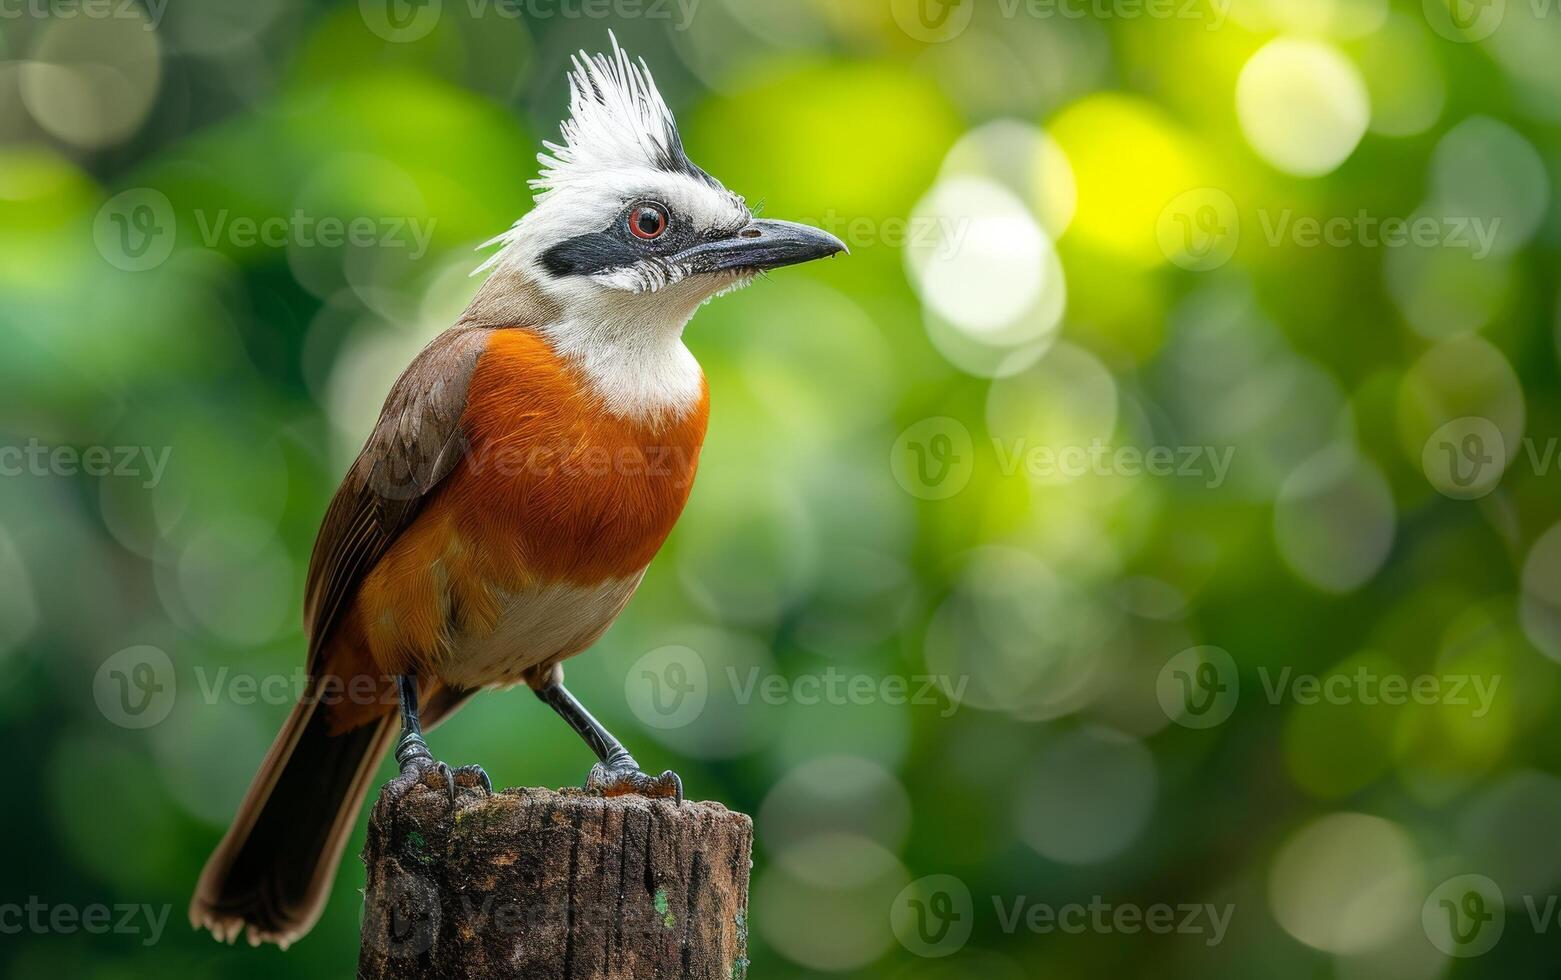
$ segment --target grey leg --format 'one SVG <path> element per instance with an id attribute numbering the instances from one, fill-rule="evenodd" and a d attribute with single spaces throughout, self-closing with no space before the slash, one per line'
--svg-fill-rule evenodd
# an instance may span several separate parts
<path id="1" fill-rule="evenodd" d="M 418 681 L 415 675 L 407 674 L 398 676 L 398 701 L 402 726 L 402 732 L 394 753 L 401 773 L 391 783 L 390 792 L 398 799 L 419 782 L 427 782 L 425 777 L 432 771 L 442 776 L 448 792 L 451 805 L 455 803 L 458 784 L 479 787 L 491 796 L 492 790 L 491 780 L 480 766 L 472 765 L 453 770 L 445 763 L 434 758 L 423 737 L 419 717 Z"/>
<path id="2" fill-rule="evenodd" d="M 683 799 L 682 780 L 670 770 L 654 778 L 640 771 L 638 763 L 616 738 L 557 680 L 556 675 L 548 684 L 535 692 L 542 701 L 552 707 L 589 746 L 600 761 L 591 771 L 585 787 L 606 796 L 636 794 L 649 797 Z"/>

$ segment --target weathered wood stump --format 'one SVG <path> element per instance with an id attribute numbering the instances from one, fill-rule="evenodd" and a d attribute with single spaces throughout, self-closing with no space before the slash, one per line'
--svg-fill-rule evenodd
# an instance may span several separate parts
<path id="1" fill-rule="evenodd" d="M 395 804 L 382 796 L 372 813 L 363 858 L 368 872 L 358 972 L 359 980 L 439 978 L 599 980 L 644 980 L 655 977 L 742 980 L 746 973 L 747 900 L 752 840 L 752 821 L 715 803 L 681 803 L 628 796 L 606 799 L 575 790 L 509 789 L 490 798 L 463 787 L 453 812 L 444 792 L 419 786 Z"/>

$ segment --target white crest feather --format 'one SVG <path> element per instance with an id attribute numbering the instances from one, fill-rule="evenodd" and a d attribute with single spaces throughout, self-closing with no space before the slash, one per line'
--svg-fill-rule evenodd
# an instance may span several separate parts
<path id="1" fill-rule="evenodd" d="M 573 57 L 569 75 L 570 115 L 561 125 L 562 143 L 544 140 L 540 176 L 530 182 L 538 208 L 478 248 L 501 247 L 473 271 L 473 276 L 488 272 L 512 256 L 534 261 L 544 245 L 581 232 L 579 222 L 608 219 L 597 210 L 621 208 L 630 193 L 650 193 L 710 228 L 740 227 L 752 218 L 740 196 L 734 194 L 688 159 L 674 118 L 643 59 L 633 61 L 610 31 L 611 53 L 592 56 L 583 50 Z M 617 288 L 650 293 L 677 283 L 685 273 L 627 268 L 615 277 Z M 567 208 L 552 212 L 542 205 L 557 193 L 559 202 L 570 197 Z"/>
<path id="2" fill-rule="evenodd" d="M 644 60 L 633 61 L 610 32 L 613 53 L 590 56 L 584 50 L 572 58 L 573 69 L 569 76 L 571 117 L 562 124 L 563 144 L 545 141 L 546 152 L 537 157 L 543 168 L 540 177 L 530 182 L 539 201 L 553 191 L 613 170 L 667 169 L 668 163 L 687 164 L 674 118 L 659 91 Z"/>

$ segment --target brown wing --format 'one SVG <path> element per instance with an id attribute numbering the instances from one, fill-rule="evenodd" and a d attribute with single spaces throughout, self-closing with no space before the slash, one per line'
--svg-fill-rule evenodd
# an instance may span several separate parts
<path id="1" fill-rule="evenodd" d="M 488 328 L 456 326 L 432 340 L 392 387 L 375 428 L 328 507 L 311 559 L 305 593 L 305 627 L 310 639 L 309 669 L 314 671 L 322 647 L 364 578 L 416 516 L 431 491 L 459 462 L 467 448 L 460 424 L 470 378 L 490 334 Z"/>

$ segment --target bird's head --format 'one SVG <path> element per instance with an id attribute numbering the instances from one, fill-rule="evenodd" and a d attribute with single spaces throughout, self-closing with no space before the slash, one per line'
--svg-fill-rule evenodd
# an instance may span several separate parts
<path id="1" fill-rule="evenodd" d="M 611 55 L 576 56 L 570 76 L 570 118 L 562 124 L 562 143 L 545 142 L 540 178 L 533 181 L 537 207 L 489 244 L 503 247 L 478 270 L 517 277 L 568 316 L 661 321 L 679 330 L 704 300 L 747 284 L 762 272 L 845 252 L 845 245 L 827 232 L 792 222 L 756 219 L 742 200 L 688 158 L 675 121 L 644 62 L 631 60 L 613 37 Z"/>

